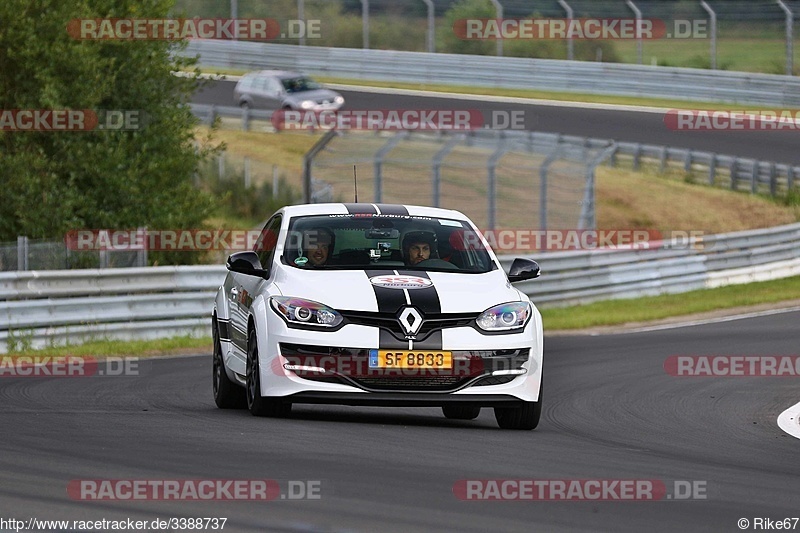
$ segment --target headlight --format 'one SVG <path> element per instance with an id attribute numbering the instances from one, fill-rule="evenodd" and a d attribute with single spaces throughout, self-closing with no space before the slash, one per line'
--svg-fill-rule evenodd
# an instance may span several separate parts
<path id="1" fill-rule="evenodd" d="M 315 326 L 322 328 L 333 328 L 339 325 L 343 321 L 343 317 L 336 311 L 320 303 L 298 298 L 276 296 L 270 299 L 272 307 L 275 311 L 290 324 Z"/>
<path id="2" fill-rule="evenodd" d="M 344 97 L 341 96 L 341 95 L 334 97 L 334 102 L 337 104 L 343 104 L 344 102 Z"/>
<path id="3" fill-rule="evenodd" d="M 305 100 L 300 103 L 300 107 L 303 109 L 312 109 L 316 104 L 314 101 L 310 100 Z"/>
<path id="4" fill-rule="evenodd" d="M 483 312 L 476 320 L 478 327 L 483 330 L 491 332 L 512 330 L 523 328 L 531 315 L 531 308 L 529 302 L 512 302 L 495 306 Z"/>

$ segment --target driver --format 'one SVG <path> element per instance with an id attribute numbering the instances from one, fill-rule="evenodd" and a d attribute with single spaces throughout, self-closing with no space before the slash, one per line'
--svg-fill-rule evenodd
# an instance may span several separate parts
<path id="1" fill-rule="evenodd" d="M 437 242 L 436 233 L 428 231 L 414 231 L 406 234 L 403 239 L 402 248 L 404 260 L 407 266 L 414 266 L 425 260 L 438 257 Z"/>
<path id="2" fill-rule="evenodd" d="M 320 227 L 309 230 L 303 231 L 303 247 L 304 255 L 308 258 L 308 262 L 314 267 L 318 267 L 326 265 L 333 251 L 334 243 L 334 235 L 332 231 L 324 227 Z"/>

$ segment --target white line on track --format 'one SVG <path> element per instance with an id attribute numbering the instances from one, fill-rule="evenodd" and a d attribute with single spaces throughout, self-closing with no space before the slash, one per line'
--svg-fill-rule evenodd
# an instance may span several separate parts
<path id="1" fill-rule="evenodd" d="M 800 439 L 800 402 L 787 409 L 778 416 L 777 423 L 781 429 L 793 437 Z"/>

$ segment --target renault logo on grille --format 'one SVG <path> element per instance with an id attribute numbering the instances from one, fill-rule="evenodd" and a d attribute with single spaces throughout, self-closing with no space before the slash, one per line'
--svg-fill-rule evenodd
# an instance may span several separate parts
<path id="1" fill-rule="evenodd" d="M 402 328 L 407 338 L 414 338 L 421 328 L 423 320 L 419 311 L 413 307 L 406 307 L 398 314 L 398 321 Z"/>

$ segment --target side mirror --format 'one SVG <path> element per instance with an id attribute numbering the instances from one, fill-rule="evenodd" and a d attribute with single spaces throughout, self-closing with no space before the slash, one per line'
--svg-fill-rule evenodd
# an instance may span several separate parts
<path id="1" fill-rule="evenodd" d="M 232 254 L 227 258 L 226 266 L 229 271 L 254 276 L 266 278 L 268 273 L 264 270 L 256 253 L 251 251 L 245 251 Z"/>
<path id="2" fill-rule="evenodd" d="M 508 278 L 511 283 L 536 278 L 540 276 L 540 267 L 537 262 L 529 259 L 521 258 L 516 258 L 513 262 L 509 271 Z"/>

